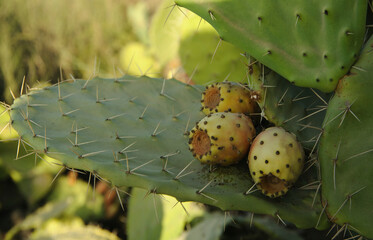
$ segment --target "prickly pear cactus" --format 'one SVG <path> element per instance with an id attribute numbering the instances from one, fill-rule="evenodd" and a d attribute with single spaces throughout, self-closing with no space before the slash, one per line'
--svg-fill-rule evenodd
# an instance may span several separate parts
<path id="1" fill-rule="evenodd" d="M 189 148 L 195 158 L 196 158 L 203 163 L 212 164 L 218 164 L 223 166 L 227 166 L 236 163 L 242 159 L 247 155 L 250 145 L 254 138 L 256 133 L 254 126 L 251 119 L 245 115 L 240 113 L 230 113 L 217 113 L 209 115 L 204 118 L 199 122 L 196 125 L 190 132 L 189 137 Z"/>
<path id="2" fill-rule="evenodd" d="M 317 226 L 320 230 L 328 226 L 325 216 L 318 222 L 322 205 L 313 199 L 318 197 L 313 189 L 307 189 L 307 184 L 314 182 L 317 174 L 315 169 L 304 174 L 293 189 L 280 199 L 270 199 L 252 190 L 253 184 L 246 162 L 230 167 L 211 168 L 194 159 L 188 148 L 188 137 L 186 133 L 192 128 L 193 123 L 203 118 L 203 114 L 199 111 L 202 87 L 186 85 L 174 80 L 151 79 L 146 77 L 138 78 L 127 76 L 118 79 L 107 79 L 95 78 L 90 81 L 80 80 L 71 81 L 29 93 L 18 98 L 9 109 L 13 127 L 19 134 L 21 142 L 31 146 L 35 152 L 43 152 L 59 161 L 68 168 L 81 169 L 98 178 L 108 180 L 117 188 L 128 186 L 143 188 L 152 193 L 165 194 L 174 196 L 180 201 L 196 201 L 216 206 L 224 210 L 243 210 L 263 214 L 269 214 L 290 222 L 301 228 L 308 228 Z"/>
<path id="3" fill-rule="evenodd" d="M 250 0 L 243 1 L 237 0 L 176 0 L 177 4 L 194 12 L 210 23 L 218 32 L 221 39 L 232 43 L 246 51 L 252 56 L 296 85 L 300 86 L 316 88 L 326 92 L 333 91 L 341 77 L 346 74 L 358 55 L 364 39 L 367 1 L 333 0 L 320 0 L 304 1 L 292 0 L 284 2 L 273 0 L 266 0 L 262 1 Z"/>
<path id="4" fill-rule="evenodd" d="M 209 114 L 217 112 L 223 112 L 242 113 L 247 114 L 254 113 L 258 110 L 257 103 L 251 98 L 251 94 L 248 88 L 239 83 L 229 82 L 222 82 L 220 83 L 212 84 L 207 86 L 205 90 L 202 94 L 202 101 L 201 99 L 202 106 L 202 110 L 205 114 Z"/>
<path id="5" fill-rule="evenodd" d="M 248 159 L 249 166 L 251 175 L 258 187 L 264 195 L 274 198 L 285 194 L 296 181 L 299 177 L 303 170 L 305 156 L 302 145 L 298 142 L 295 135 L 286 131 L 282 128 L 278 127 L 270 127 L 259 134 L 255 139 L 251 147 Z"/>
<path id="6" fill-rule="evenodd" d="M 339 83 L 334 96 L 329 103 L 328 109 L 323 126 L 323 133 L 321 140 L 319 154 L 321 166 L 322 180 L 322 193 L 324 208 L 330 220 L 342 226 L 344 230 L 350 229 L 369 238 L 373 238 L 373 231 L 371 223 L 373 222 L 371 195 L 373 190 L 372 178 L 373 168 L 372 160 L 373 154 L 373 137 L 372 135 L 373 127 L 372 123 L 373 109 L 369 104 L 373 102 L 373 97 L 371 90 L 373 87 L 373 37 L 367 42 L 359 60 L 352 68 L 349 74 L 344 78 Z"/>

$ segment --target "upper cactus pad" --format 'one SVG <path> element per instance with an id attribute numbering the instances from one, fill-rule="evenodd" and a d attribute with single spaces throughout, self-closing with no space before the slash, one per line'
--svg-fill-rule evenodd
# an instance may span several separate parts
<path id="1" fill-rule="evenodd" d="M 334 90 L 339 78 L 346 74 L 358 55 L 362 44 L 365 31 L 365 21 L 367 1 L 337 0 L 314 0 L 308 1 L 290 0 L 286 1 L 268 0 L 259 1 L 255 0 L 176 0 L 176 3 L 191 10 L 209 22 L 218 32 L 223 40 L 230 42 L 243 49 L 258 60 L 298 86 L 312 87 L 327 92 Z"/>

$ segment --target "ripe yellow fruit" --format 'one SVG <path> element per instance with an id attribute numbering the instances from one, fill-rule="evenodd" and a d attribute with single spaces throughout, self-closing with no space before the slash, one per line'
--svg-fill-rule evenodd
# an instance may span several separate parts
<path id="1" fill-rule="evenodd" d="M 302 172 L 305 158 L 303 147 L 297 140 L 295 135 L 286 131 L 282 128 L 278 127 L 270 127 L 258 135 L 251 146 L 248 158 L 248 163 L 251 175 L 258 188 L 261 189 L 262 193 L 270 197 L 277 197 L 285 194 L 296 181 Z"/>
<path id="2" fill-rule="evenodd" d="M 242 113 L 246 114 L 253 113 L 257 110 L 257 103 L 251 99 L 251 95 L 250 90 L 245 87 L 241 84 L 233 82 L 220 82 L 222 83 L 217 83 L 207 86 L 203 93 L 201 102 L 202 104 L 202 110 L 206 115 L 209 114 L 219 112 L 223 112 Z"/>
<path id="3" fill-rule="evenodd" d="M 195 158 L 197 158 L 200 162 L 210 164 L 216 164 L 226 166 L 236 163 L 245 157 L 248 152 L 251 143 L 256 133 L 252 122 L 250 118 L 243 114 L 235 113 L 216 113 L 207 116 L 197 123 L 195 127 L 190 131 L 189 138 L 189 148 Z"/>

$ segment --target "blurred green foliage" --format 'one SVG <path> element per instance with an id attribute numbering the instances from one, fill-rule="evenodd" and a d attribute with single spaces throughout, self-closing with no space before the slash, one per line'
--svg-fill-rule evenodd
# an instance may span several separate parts
<path id="1" fill-rule="evenodd" d="M 128 204 L 127 228 L 128 240 L 146 240 L 150 239 L 169 240 L 173 240 L 178 238 L 184 230 L 185 226 L 190 223 L 193 219 L 204 216 L 206 210 L 202 204 L 192 202 L 180 203 L 173 197 L 165 195 L 159 195 L 147 192 L 148 191 L 138 188 L 134 188 L 131 192 L 131 197 Z"/>
<path id="2" fill-rule="evenodd" d="M 10 104 L 13 100 L 9 88 L 18 97 L 22 81 L 25 77 L 26 87 L 34 87 L 42 83 L 42 85 L 54 83 L 60 78 L 65 79 L 73 77 L 89 78 L 96 74 L 113 76 L 115 72 L 114 68 L 120 65 L 119 60 L 120 50 L 129 42 L 137 40 L 138 36 L 133 32 L 134 24 L 128 20 L 128 10 L 130 5 L 137 5 L 136 1 L 100 0 L 81 0 L 77 1 L 55 0 L 35 0 L 31 1 L 13 0 L 0 0 L 0 100 Z M 55 188 L 51 184 L 60 167 L 45 163 L 54 161 L 41 155 L 30 152 L 27 145 L 17 141 L 18 135 L 8 127 L 9 119 L 5 107 L 1 105 L 0 110 L 0 217 L 0 240 L 13 225 L 18 227 L 17 222 L 22 222 L 28 214 L 48 202 L 56 201 L 59 199 L 74 198 L 73 191 L 78 192 L 79 200 L 69 206 L 63 215 L 70 214 L 82 217 L 87 216 L 103 216 L 103 196 L 97 193 L 93 210 L 90 202 L 83 202 L 86 195 L 87 184 L 78 179 L 78 187 L 71 187 L 67 183 L 61 184 L 66 178 L 57 179 Z"/>
<path id="3" fill-rule="evenodd" d="M 89 78 L 95 69 L 100 69 L 100 75 L 107 74 L 113 75 L 113 66 L 119 66 L 119 51 L 127 42 L 135 39 L 132 28 L 127 19 L 127 9 L 128 1 L 106 0 L 81 0 L 77 1 L 55 0 L 35 0 L 31 1 L 15 0 L 0 0 L 0 98 L 11 102 L 10 88 L 16 93 L 25 75 L 28 84 L 32 85 L 39 81 L 56 81 L 60 74 L 60 68 L 63 69 L 64 78 L 70 78 L 70 74 L 79 77 Z"/>
<path id="4" fill-rule="evenodd" d="M 71 203 L 67 209 L 63 212 L 62 217 L 66 219 L 70 219 L 74 217 L 79 217 L 85 221 L 94 221 L 100 219 L 104 217 L 104 198 L 101 194 L 95 193 L 90 185 L 87 186 L 86 182 L 80 179 L 78 179 L 73 182 L 66 176 L 60 176 L 56 182 L 53 188 L 53 192 L 49 195 L 48 200 L 50 202 L 57 202 L 61 201 L 65 199 L 71 199 Z"/>
<path id="5" fill-rule="evenodd" d="M 30 237 L 30 240 L 79 240 L 83 239 L 96 240 L 120 240 L 115 234 L 101 228 L 101 227 L 93 225 L 84 225 L 84 223 L 81 219 L 77 218 L 73 218 L 68 220 L 51 219 L 42 227 L 35 230 Z"/>

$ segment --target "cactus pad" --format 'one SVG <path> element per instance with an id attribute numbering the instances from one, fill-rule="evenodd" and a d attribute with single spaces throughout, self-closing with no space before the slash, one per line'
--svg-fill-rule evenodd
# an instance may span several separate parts
<path id="1" fill-rule="evenodd" d="M 327 102 L 330 97 L 329 94 L 324 94 L 318 91 L 311 89 L 298 87 L 291 84 L 273 71 L 268 71 L 260 67 L 260 64 L 251 64 L 249 72 L 249 82 L 250 87 L 253 91 L 252 96 L 258 103 L 262 110 L 261 115 L 276 126 L 282 127 L 287 130 L 295 134 L 303 147 L 314 153 L 316 145 L 321 134 L 321 129 L 327 106 Z"/>
<path id="2" fill-rule="evenodd" d="M 356 59 L 362 45 L 365 31 L 365 22 L 367 5 L 367 1 L 333 0 L 318 0 L 306 1 L 292 0 L 284 2 L 273 0 L 264 0 L 260 1 L 252 0 L 241 1 L 237 0 L 176 0 L 177 4 L 194 12 L 210 23 L 218 32 L 223 40 L 230 42 L 244 50 L 264 64 L 298 86 L 311 87 L 327 92 L 334 90 L 340 78 L 347 72 Z"/>
<path id="3" fill-rule="evenodd" d="M 372 213 L 373 209 L 371 198 L 373 190 L 372 178 L 373 172 L 373 138 L 372 134 L 373 128 L 372 119 L 373 113 L 373 109 L 370 105 L 373 101 L 373 96 L 371 92 L 373 85 L 373 37 L 368 41 L 358 62 L 352 68 L 350 74 L 341 80 L 336 90 L 335 96 L 331 99 L 325 119 L 324 124 L 324 132 L 321 138 L 319 153 L 320 163 L 323 182 L 322 185 L 322 193 L 324 206 L 330 220 L 340 225 L 346 229 L 350 229 L 369 238 L 373 238 L 373 231 L 372 227 L 373 217 Z"/>
<path id="4" fill-rule="evenodd" d="M 307 228 L 315 226 L 322 209 L 321 203 L 317 202 L 312 206 L 316 191 L 294 188 L 281 199 L 270 199 L 257 192 L 248 191 L 253 184 L 246 163 L 228 167 L 220 167 L 213 169 L 195 160 L 188 148 L 188 137 L 185 133 L 192 128 L 193 123 L 205 117 L 199 110 L 203 86 L 190 86 L 174 80 L 152 79 L 145 77 L 138 78 L 126 76 L 117 79 L 95 78 L 89 81 L 81 80 L 71 81 L 29 93 L 18 98 L 11 107 L 10 113 L 13 126 L 23 141 L 32 146 L 35 152 L 43 152 L 60 161 L 66 167 L 85 170 L 96 177 L 108 180 L 117 188 L 128 186 L 143 188 L 152 193 L 165 194 L 174 196 L 180 201 L 196 201 L 216 206 L 224 210 L 243 210 L 263 214 L 269 214 L 294 223 L 301 228 Z M 315 181 L 315 172 L 310 171 L 301 177 L 298 187 Z M 317 228 L 325 228 L 328 224 L 325 216 Z"/>

